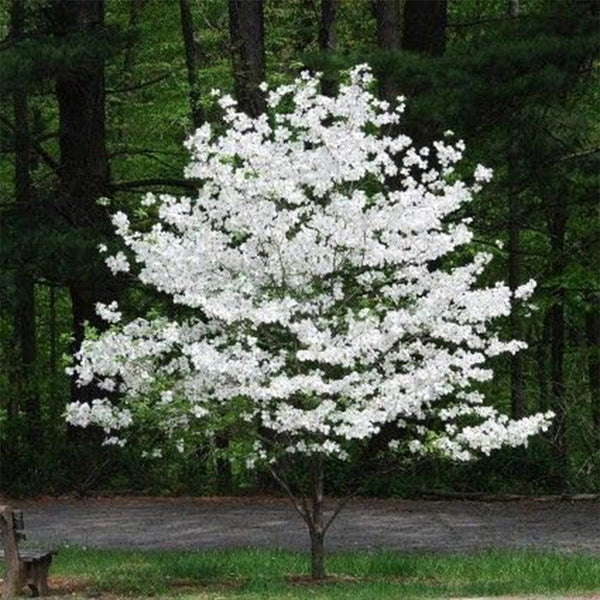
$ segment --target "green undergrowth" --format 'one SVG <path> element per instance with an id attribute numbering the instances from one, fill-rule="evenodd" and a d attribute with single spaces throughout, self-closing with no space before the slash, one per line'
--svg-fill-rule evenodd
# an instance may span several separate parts
<path id="1" fill-rule="evenodd" d="M 53 563 L 50 583 L 54 597 L 113 599 L 169 598 L 206 600 L 253 599 L 365 599 L 440 598 L 526 594 L 559 595 L 600 591 L 600 562 L 595 555 L 524 551 L 492 551 L 466 555 L 406 554 L 392 551 L 331 553 L 327 558 L 328 580 L 315 585 L 307 577 L 309 562 L 307 554 L 275 550 L 187 551 L 135 551 L 88 549 L 68 547 L 60 550 Z"/>

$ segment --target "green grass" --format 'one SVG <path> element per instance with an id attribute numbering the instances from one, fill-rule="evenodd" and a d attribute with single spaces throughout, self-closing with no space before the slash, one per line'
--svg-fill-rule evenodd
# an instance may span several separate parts
<path id="1" fill-rule="evenodd" d="M 293 576 L 308 573 L 308 557 L 304 554 L 280 551 L 252 550 L 193 552 L 171 551 L 153 552 L 63 548 L 55 558 L 51 572 L 56 595 L 74 598 L 166 598 L 215 600 L 246 599 L 348 599 L 352 600 L 418 598 L 540 593 L 555 594 L 596 591 L 600 590 L 600 562 L 597 556 L 546 552 L 520 552 L 497 551 L 466 555 L 418 555 L 387 551 L 370 553 L 332 553 L 327 557 L 328 574 L 339 576 L 335 581 L 314 585 L 292 580 Z"/>

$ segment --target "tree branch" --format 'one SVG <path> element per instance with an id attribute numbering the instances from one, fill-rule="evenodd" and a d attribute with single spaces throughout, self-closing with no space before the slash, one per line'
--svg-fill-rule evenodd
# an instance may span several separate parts
<path id="1" fill-rule="evenodd" d="M 113 89 L 107 89 L 105 93 L 110 94 L 126 93 L 136 91 L 143 88 L 153 85 L 162 81 L 168 78 L 172 73 L 164 73 L 158 77 L 135 85 L 127 86 L 123 88 Z"/>
<path id="2" fill-rule="evenodd" d="M 32 146 L 33 148 L 53 171 L 57 174 L 60 170 L 60 164 L 53 159 L 43 148 L 39 143 L 33 141 Z M 0 122 L 2 124 L 13 132 L 14 132 L 15 128 L 13 124 L 7 118 L 0 114 Z"/>
<path id="3" fill-rule="evenodd" d="M 277 473 L 269 464 L 269 469 L 273 477 L 286 493 L 290 499 L 295 509 L 305 522 L 309 528 L 312 528 L 312 523 L 310 519 L 310 515 L 303 497 L 302 500 L 302 505 L 289 486 Z"/>
<path id="4" fill-rule="evenodd" d="M 340 512 L 347 504 L 350 500 L 357 496 L 361 488 L 358 488 L 340 500 L 337 505 L 332 514 L 326 522 L 324 526 L 323 533 L 327 532 L 328 529 Z"/>
<path id="5" fill-rule="evenodd" d="M 151 178 L 153 179 L 131 181 L 127 182 L 118 182 L 110 185 L 110 189 L 113 191 L 120 191 L 155 186 L 160 186 L 177 187 L 196 191 L 198 189 L 198 185 L 192 181 L 166 178 Z"/>

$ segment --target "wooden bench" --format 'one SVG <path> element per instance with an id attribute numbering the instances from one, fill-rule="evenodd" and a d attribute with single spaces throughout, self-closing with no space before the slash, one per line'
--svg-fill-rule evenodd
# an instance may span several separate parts
<path id="1" fill-rule="evenodd" d="M 0 506 L 0 533 L 5 550 L 0 551 L 0 560 L 6 563 L 6 571 L 4 583 L 2 589 L 2 599 L 10 598 L 21 593 L 23 587 L 28 586 L 34 596 L 46 596 L 48 592 L 48 571 L 52 560 L 53 552 L 49 551 L 39 551 L 19 549 L 19 541 L 25 539 L 23 515 L 22 511 L 12 509 L 8 506 Z"/>

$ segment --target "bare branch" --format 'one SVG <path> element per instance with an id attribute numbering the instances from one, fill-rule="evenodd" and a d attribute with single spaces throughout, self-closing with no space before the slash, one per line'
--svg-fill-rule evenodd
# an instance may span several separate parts
<path id="1" fill-rule="evenodd" d="M 309 528 L 312 528 L 312 523 L 310 519 L 310 514 L 307 508 L 306 503 L 304 498 L 298 499 L 294 494 L 289 486 L 284 479 L 280 477 L 274 469 L 269 464 L 269 469 L 273 477 L 286 493 L 292 502 L 294 507 L 298 513 L 306 523 Z"/>
<path id="2" fill-rule="evenodd" d="M 110 94 L 126 93 L 136 91 L 143 88 L 153 85 L 162 81 L 168 78 L 172 73 L 165 73 L 155 78 L 138 84 L 115 89 L 107 89 L 105 93 Z"/>
<path id="3" fill-rule="evenodd" d="M 358 488 L 340 500 L 337 505 L 332 514 L 326 522 L 324 526 L 323 533 L 327 532 L 328 529 L 340 512 L 348 503 L 352 499 L 358 495 L 360 488 Z"/>
<path id="4" fill-rule="evenodd" d="M 131 181 L 127 182 L 118 182 L 110 185 L 110 189 L 113 191 L 122 191 L 132 189 L 149 187 L 154 186 L 163 186 L 183 188 L 196 191 L 198 189 L 198 185 L 192 181 L 166 178 L 151 178 L 151 179 Z"/>
<path id="5" fill-rule="evenodd" d="M 543 163 L 545 167 L 545 165 L 552 164 L 569 160 L 576 159 L 588 156 L 600 152 L 600 147 L 593 148 L 567 154 L 555 159 Z"/>

